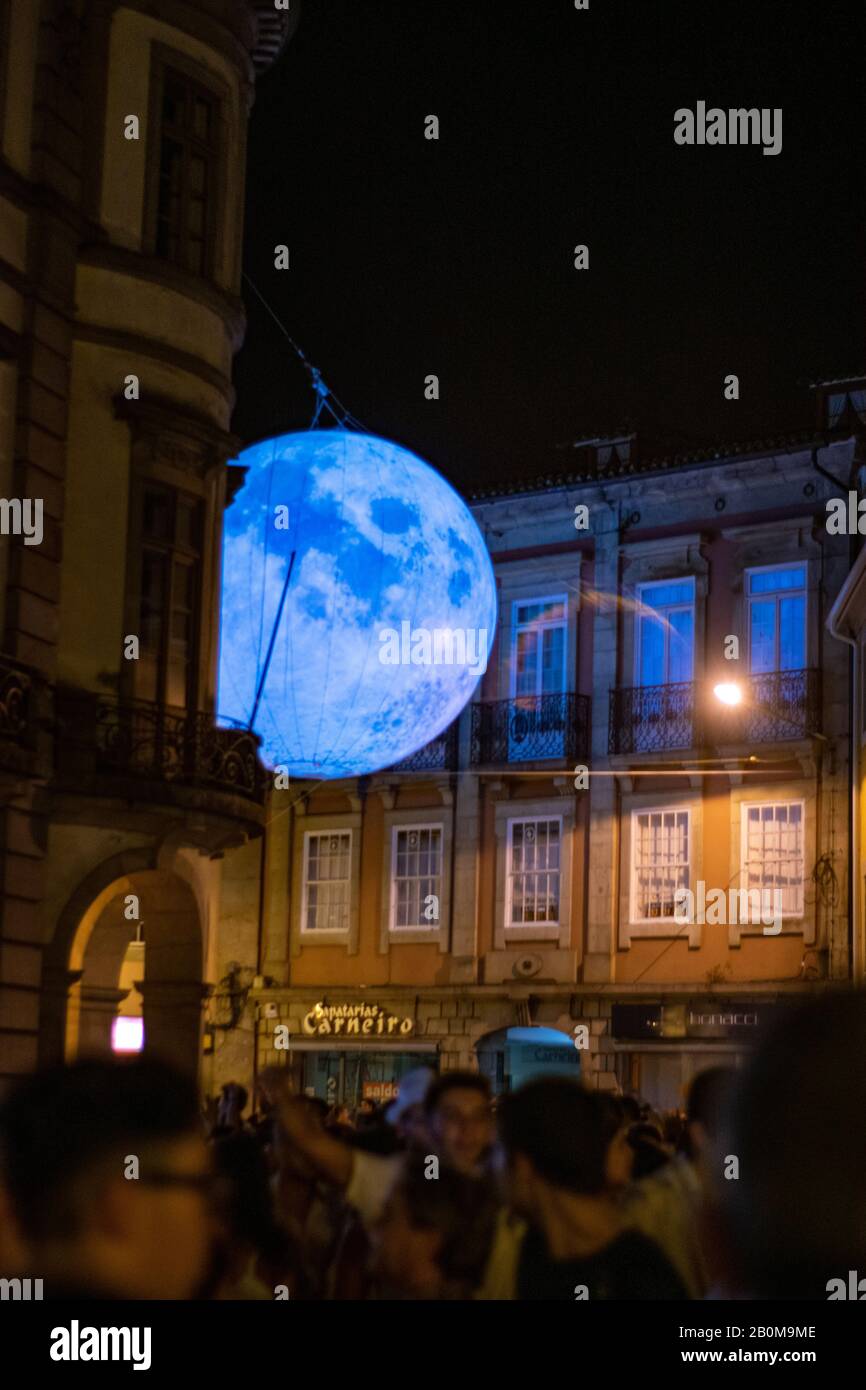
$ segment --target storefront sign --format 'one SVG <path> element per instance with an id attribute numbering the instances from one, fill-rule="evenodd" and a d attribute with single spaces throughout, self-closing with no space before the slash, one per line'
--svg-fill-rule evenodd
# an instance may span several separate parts
<path id="1" fill-rule="evenodd" d="M 379 1004 L 348 1004 L 328 1005 L 318 1002 L 302 1021 L 303 1032 L 309 1036 L 405 1036 L 414 1030 L 414 1018 L 391 1015 Z"/>
<path id="2" fill-rule="evenodd" d="M 398 1084 L 393 1081 L 367 1081 L 362 1084 L 362 1099 L 380 1102 L 390 1101 L 396 1098 L 398 1093 Z"/>

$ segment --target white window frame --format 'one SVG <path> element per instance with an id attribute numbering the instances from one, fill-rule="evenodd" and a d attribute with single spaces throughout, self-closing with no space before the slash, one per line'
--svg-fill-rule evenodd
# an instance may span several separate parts
<path id="1" fill-rule="evenodd" d="M 301 935 L 316 939 L 331 936 L 347 937 L 351 926 L 353 866 L 353 829 L 349 827 L 341 827 L 337 829 L 304 831 L 301 913 Z M 309 927 L 308 921 L 309 853 L 311 839 L 316 838 L 320 839 L 345 835 L 349 836 L 348 853 L 348 871 L 346 881 L 348 892 L 346 925 L 338 927 Z"/>
<path id="2" fill-rule="evenodd" d="M 804 599 L 804 615 L 803 619 L 804 631 L 804 664 L 802 668 L 791 668 L 805 670 L 809 668 L 810 645 L 809 640 L 809 568 L 806 560 L 782 560 L 773 564 L 746 567 L 744 571 L 744 591 L 747 613 L 747 659 L 749 675 L 778 674 L 778 666 L 772 672 L 752 672 L 752 653 L 751 635 L 752 629 L 752 600 L 760 601 L 761 597 L 768 598 L 773 597 L 777 599 L 782 594 L 790 596 L 802 592 Z M 798 568 L 804 570 L 804 580 L 802 590 L 780 590 L 774 595 L 751 595 L 750 575 Z M 777 600 L 774 639 L 777 650 L 777 661 L 779 652 L 778 605 Z"/>
<path id="3" fill-rule="evenodd" d="M 800 811 L 801 867 L 799 898 L 799 910 L 794 912 L 782 911 L 782 921 L 802 922 L 805 915 L 806 869 L 806 804 L 803 798 L 795 798 L 766 799 L 740 802 L 740 834 L 739 889 L 748 890 L 748 884 L 745 880 L 747 866 L 748 810 L 782 806 L 788 807 L 799 806 Z M 748 925 L 757 925 L 759 920 L 749 921 Z"/>
<path id="4" fill-rule="evenodd" d="M 666 804 L 634 807 L 631 812 L 630 840 L 629 893 L 629 921 L 631 925 L 653 927 L 669 924 L 683 925 L 674 913 L 669 916 L 649 917 L 639 916 L 636 911 L 638 899 L 637 884 L 637 875 L 638 817 L 656 814 L 676 814 L 685 813 L 687 817 L 686 831 L 688 856 L 687 860 L 689 889 L 693 888 L 694 843 L 693 836 L 693 808 L 684 804 L 667 805 Z"/>
<path id="5" fill-rule="evenodd" d="M 564 848 L 563 819 L 561 815 L 538 814 L 529 813 L 508 818 L 507 825 L 505 869 L 505 909 L 504 926 L 506 933 L 522 933 L 536 931 L 550 932 L 559 930 L 562 923 L 563 889 L 563 860 Z M 556 921 L 548 920 L 541 922 L 512 922 L 513 901 L 512 892 L 513 870 L 513 831 L 515 825 L 554 823 L 558 825 L 559 845 L 559 865 L 556 871 L 559 885 L 558 898 L 558 911 Z"/>
<path id="6" fill-rule="evenodd" d="M 388 926 L 389 932 L 397 936 L 407 933 L 427 932 L 435 936 L 440 932 L 442 911 L 442 883 L 444 878 L 446 845 L 445 840 L 445 830 L 442 821 L 416 823 L 410 822 L 394 824 L 391 829 L 391 865 Z M 396 925 L 398 834 L 403 833 L 421 832 L 425 830 L 439 832 L 439 852 L 438 895 L 440 906 L 440 920 L 403 925 Z"/>
<path id="7" fill-rule="evenodd" d="M 561 604 L 563 608 L 563 617 L 555 621 L 538 623 L 533 629 L 562 627 L 564 633 L 560 690 L 550 694 L 565 693 L 567 689 L 569 606 L 567 593 L 547 595 L 530 595 L 512 600 L 511 637 L 509 671 L 509 699 L 514 700 L 520 698 L 539 698 L 542 692 L 536 691 L 533 696 L 519 697 L 516 690 L 517 678 L 517 643 L 518 631 L 533 626 L 529 624 L 518 623 L 517 613 L 521 607 L 539 604 Z"/>
<path id="8" fill-rule="evenodd" d="M 639 582 L 636 587 L 636 594 L 639 605 L 644 605 L 644 596 L 648 591 L 679 583 L 689 582 L 691 587 L 691 602 L 666 606 L 672 610 L 690 610 L 692 615 L 692 639 L 691 680 L 695 680 L 696 652 L 697 648 L 696 635 L 696 598 L 697 590 L 695 574 L 684 574 L 669 577 L 664 579 Z M 641 639 L 642 623 L 649 620 L 640 607 L 635 614 L 634 631 L 634 687 L 641 687 Z M 669 656 L 670 634 L 665 630 L 665 667 L 669 668 Z M 660 684 L 672 684 L 667 679 Z"/>

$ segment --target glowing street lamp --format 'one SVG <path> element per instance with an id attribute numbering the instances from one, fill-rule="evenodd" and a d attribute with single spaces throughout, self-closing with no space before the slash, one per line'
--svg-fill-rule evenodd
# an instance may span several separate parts
<path id="1" fill-rule="evenodd" d="M 740 686 L 734 682 L 722 682 L 714 686 L 714 693 L 717 699 L 722 703 L 731 707 L 739 705 L 742 701 L 742 691 Z"/>

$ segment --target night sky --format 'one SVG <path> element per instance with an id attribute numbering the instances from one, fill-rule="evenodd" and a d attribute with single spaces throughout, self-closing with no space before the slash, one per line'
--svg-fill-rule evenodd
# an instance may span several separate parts
<path id="1" fill-rule="evenodd" d="M 413 449 L 461 488 L 529 477 L 570 465 L 554 445 L 631 423 L 648 445 L 684 448 L 805 428 L 815 419 L 810 380 L 863 367 L 864 353 L 864 37 L 863 4 L 780 3 L 776 0 L 592 0 L 586 13 L 564 0 L 305 0 L 297 33 L 278 64 L 258 82 L 248 154 L 245 270 L 342 401 L 367 428 Z M 245 286 L 249 330 L 234 373 L 238 402 L 232 426 L 245 443 L 309 425 L 313 405 L 305 373 L 273 321 Z M 719 107 L 783 107 L 783 148 L 774 158 L 755 147 L 679 147 L 673 141 L 674 111 L 701 101 Z M 723 378 L 732 371 L 740 377 L 740 401 L 723 400 Z M 289 245 L 291 269 L 274 270 L 273 246 Z M 573 247 L 589 244 L 590 270 L 573 269 Z M 424 400 L 424 377 L 440 376 L 440 401 Z M 440 141 L 424 139 L 424 117 L 439 116 Z"/>

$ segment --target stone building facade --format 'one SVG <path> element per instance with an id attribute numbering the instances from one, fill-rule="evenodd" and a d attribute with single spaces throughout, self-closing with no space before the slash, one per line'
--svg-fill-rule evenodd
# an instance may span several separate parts
<path id="1" fill-rule="evenodd" d="M 221 973 L 216 942 L 222 856 L 262 831 L 265 787 L 253 737 L 214 727 L 221 519 L 226 500 L 226 460 L 233 457 L 231 364 L 245 329 L 240 281 L 246 128 L 256 80 L 288 42 L 297 17 L 261 0 L 36 0 L 1 2 L 0 21 L 0 483 L 4 511 L 0 553 L 0 891 L 0 1075 L 13 1076 L 43 1060 L 108 1048 L 117 1010 L 144 1015 L 149 1042 L 191 1070 L 198 1067 L 203 1010 Z M 18 507 L 39 508 L 42 530 L 24 533 Z"/>
<path id="2" fill-rule="evenodd" d="M 863 972 L 850 938 L 849 825 L 850 705 L 848 649 L 824 625 L 851 563 L 854 538 L 827 529 L 827 500 L 858 484 L 862 444 L 858 413 L 836 409 L 837 387 L 817 387 L 818 427 L 800 435 L 675 457 L 642 454 L 634 434 L 580 441 L 567 455 L 570 471 L 468 499 L 492 555 L 499 593 L 499 626 L 488 670 L 456 725 L 405 764 L 352 783 L 302 784 L 271 794 L 264 888 L 247 940 L 258 967 L 235 1038 L 232 1062 L 250 1080 L 265 1064 L 289 1064 L 301 1086 L 327 1098 L 356 1101 L 425 1059 L 442 1069 L 498 1063 L 501 1086 L 517 1066 L 508 1038 L 545 1039 L 538 1055 L 545 1064 L 570 1047 L 593 1086 L 639 1090 L 658 1105 L 678 1105 L 692 1074 L 714 1060 L 739 1065 L 783 1000 Z M 338 1015 L 367 1001 L 413 1023 L 411 1033 L 388 1042 L 338 1033 L 304 1035 L 303 1020 L 318 1002 Z M 425 921 L 418 908 L 434 879 L 439 920 Z M 332 884 L 329 915 L 323 919 L 315 891 L 322 872 Z M 677 886 L 695 893 L 692 921 L 673 902 Z M 395 916 L 395 902 L 409 891 L 413 920 Z M 226 869 L 240 872 L 249 846 Z"/>

